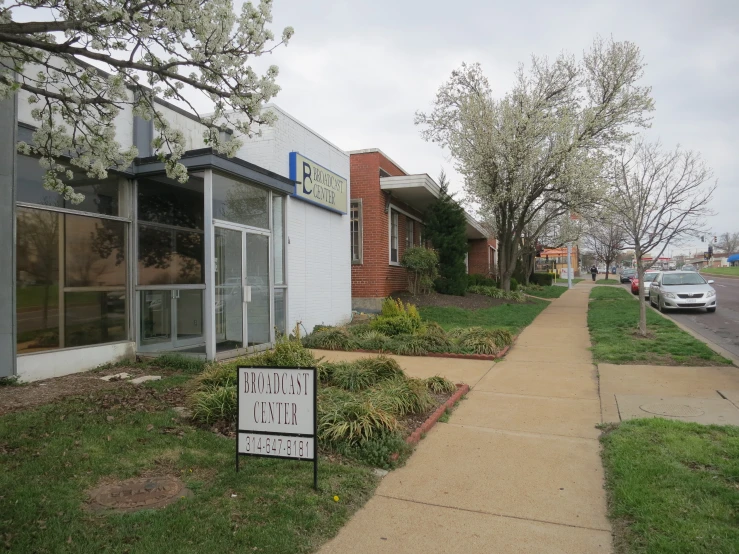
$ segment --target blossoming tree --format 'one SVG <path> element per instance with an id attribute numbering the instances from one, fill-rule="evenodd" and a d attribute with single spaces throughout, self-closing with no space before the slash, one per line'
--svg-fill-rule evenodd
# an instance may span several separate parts
<path id="1" fill-rule="evenodd" d="M 479 205 L 483 217 L 494 220 L 499 248 L 499 267 L 502 286 L 508 291 L 526 228 L 532 236 L 538 236 L 538 229 L 531 229 L 531 223 L 538 219 L 540 225 L 546 226 L 550 220 L 592 204 L 604 191 L 602 172 L 607 151 L 627 141 L 637 128 L 649 126 L 648 112 L 654 109 L 649 87 L 638 86 L 644 66 L 638 47 L 632 43 L 598 38 L 578 62 L 574 57 L 563 54 L 553 61 L 534 57 L 528 70 L 521 66 L 517 73 L 513 89 L 501 98 L 496 98 L 479 65 L 462 65 L 439 89 L 431 112 L 417 112 L 416 123 L 423 127 L 422 136 L 447 148 L 464 178 L 468 198 Z"/>
<path id="2" fill-rule="evenodd" d="M 37 127 L 31 144 L 19 144 L 21 152 L 38 156 L 46 170 L 43 186 L 76 203 L 84 198 L 67 183 L 72 176 L 62 159 L 67 156 L 91 177 L 104 178 L 109 168 L 127 167 L 138 154 L 135 147 L 121 146 L 115 138 L 115 119 L 124 109 L 154 123 L 155 135 L 152 146 L 165 165 L 169 176 L 184 181 L 188 175 L 180 160 L 185 148 L 185 137 L 156 109 L 155 96 L 188 106 L 206 127 L 204 141 L 222 154 L 233 155 L 240 145 L 238 138 L 230 141 L 220 138 L 221 125 L 227 125 L 243 136 L 255 133 L 259 124 L 271 123 L 270 115 L 260 108 L 280 90 L 275 81 L 279 70 L 273 64 L 261 75 L 246 62 L 270 52 L 280 44 L 286 44 L 294 32 L 291 27 L 285 28 L 278 42 L 270 30 L 272 0 L 261 0 L 258 7 L 247 1 L 237 15 L 231 0 L 11 0 L 0 3 L 0 99 L 22 90 L 27 93 Z M 208 115 L 201 115 L 195 105 L 207 105 Z"/>

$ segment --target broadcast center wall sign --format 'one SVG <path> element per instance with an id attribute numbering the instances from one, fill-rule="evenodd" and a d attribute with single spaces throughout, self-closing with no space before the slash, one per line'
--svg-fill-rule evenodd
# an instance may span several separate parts
<path id="1" fill-rule="evenodd" d="M 290 179 L 296 182 L 295 197 L 341 214 L 347 214 L 347 179 L 331 171 L 296 152 L 291 152 L 289 160 L 290 172 Z"/>

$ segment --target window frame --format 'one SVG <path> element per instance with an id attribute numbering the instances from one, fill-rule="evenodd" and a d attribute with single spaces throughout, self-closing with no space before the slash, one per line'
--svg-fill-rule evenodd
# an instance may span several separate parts
<path id="1" fill-rule="evenodd" d="M 389 210 L 389 216 L 388 220 L 389 226 L 389 264 L 395 266 L 400 266 L 399 259 L 398 239 L 399 227 L 399 212 L 391 207 Z M 393 260 L 393 248 L 395 251 L 395 260 Z"/>
<path id="2" fill-rule="evenodd" d="M 350 257 L 352 265 L 363 265 L 363 204 L 362 199 L 352 199 L 350 202 Z M 353 229 L 354 220 L 352 212 L 356 204 L 357 210 L 357 243 L 358 255 L 355 260 L 354 243 L 354 227 Z"/>
<path id="3" fill-rule="evenodd" d="M 57 306 L 58 338 L 59 346 L 28 352 L 16 351 L 16 356 L 30 356 L 60 351 L 76 350 L 132 342 L 134 334 L 131 323 L 132 301 L 131 288 L 132 284 L 131 259 L 134 229 L 134 218 L 130 206 L 134 192 L 131 178 L 115 173 L 111 174 L 118 179 L 118 207 L 119 215 L 111 215 L 22 201 L 15 201 L 14 219 L 18 217 L 18 208 L 56 213 L 59 217 L 59 228 L 58 245 L 59 251 L 58 270 L 58 302 Z M 125 271 L 125 285 L 81 286 L 67 286 L 66 263 L 66 216 L 74 216 L 114 221 L 123 223 L 123 248 Z M 124 318 L 126 338 L 91 344 L 67 346 L 66 328 L 67 324 L 66 293 L 89 292 L 98 293 L 125 292 Z M 12 247 L 18 248 L 17 240 Z"/>

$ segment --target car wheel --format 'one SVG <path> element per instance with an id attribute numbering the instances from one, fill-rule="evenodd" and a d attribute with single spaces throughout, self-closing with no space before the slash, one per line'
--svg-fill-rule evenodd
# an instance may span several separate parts
<path id="1" fill-rule="evenodd" d="M 658 298 L 658 309 L 661 313 L 665 313 L 666 310 L 665 310 L 662 299 L 660 298 Z"/>
<path id="2" fill-rule="evenodd" d="M 707 313 L 714 313 L 716 311 L 716 307 L 706 308 Z"/>

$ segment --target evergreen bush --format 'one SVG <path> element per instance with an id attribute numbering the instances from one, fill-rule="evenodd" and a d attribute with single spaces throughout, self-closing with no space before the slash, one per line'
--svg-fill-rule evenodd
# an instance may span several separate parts
<path id="1" fill-rule="evenodd" d="M 408 285 L 408 289 L 413 295 L 426 294 L 430 293 L 433 287 L 433 283 L 438 276 L 438 269 L 439 259 L 438 254 L 434 250 L 423 247 L 413 247 L 406 250 L 401 260 L 401 265 L 407 269 Z"/>

